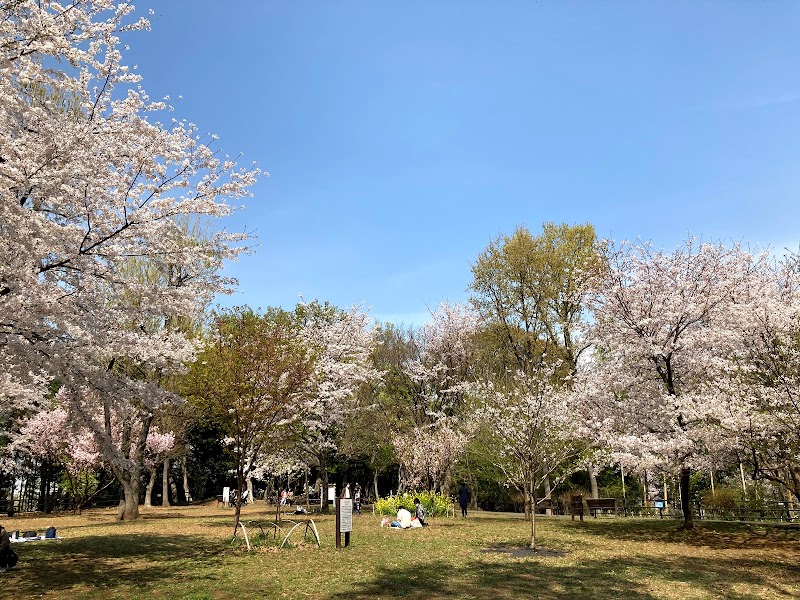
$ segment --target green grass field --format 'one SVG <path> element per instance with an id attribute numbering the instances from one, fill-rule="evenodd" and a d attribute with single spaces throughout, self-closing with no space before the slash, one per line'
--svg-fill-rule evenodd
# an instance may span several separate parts
<path id="1" fill-rule="evenodd" d="M 0 574 L 0 598 L 185 598 L 189 599 L 298 598 L 339 598 L 348 600 L 393 597 L 424 598 L 566 598 L 597 599 L 642 598 L 800 598 L 800 526 L 699 522 L 697 532 L 677 532 L 678 521 L 640 520 L 603 517 L 582 523 L 559 517 L 539 519 L 539 541 L 545 549 L 562 551 L 564 556 L 516 556 L 508 551 L 526 544 L 530 525 L 520 517 L 475 512 L 469 519 L 439 517 L 428 528 L 402 531 L 379 527 L 379 518 L 369 515 L 355 516 L 351 547 L 335 550 L 333 516 L 315 516 L 323 545 L 301 543 L 302 527 L 292 537 L 292 548 L 278 549 L 274 543 L 259 541 L 250 552 L 231 541 L 233 509 L 206 507 L 151 508 L 136 522 L 114 522 L 115 511 L 90 511 L 80 516 L 16 517 L 2 521 L 10 531 L 57 526 L 61 541 L 14 544 L 21 561 L 16 569 Z M 244 509 L 244 522 L 274 520 L 274 510 L 259 504 Z"/>

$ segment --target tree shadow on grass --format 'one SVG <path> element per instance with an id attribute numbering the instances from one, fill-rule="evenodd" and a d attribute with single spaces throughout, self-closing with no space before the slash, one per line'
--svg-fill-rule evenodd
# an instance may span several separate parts
<path id="1" fill-rule="evenodd" d="M 534 558 L 517 560 L 500 558 L 468 561 L 461 565 L 443 564 L 412 565 L 399 569 L 382 569 L 376 578 L 355 590 L 331 596 L 340 600 L 352 600 L 397 597 L 427 599 L 460 597 L 480 599 L 531 598 L 551 599 L 579 597 L 583 600 L 618 598 L 648 600 L 663 597 L 678 585 L 688 586 L 696 597 L 751 598 L 755 589 L 771 597 L 793 597 L 797 590 L 785 585 L 778 576 L 772 582 L 757 575 L 760 563 L 744 564 L 740 561 L 709 560 L 700 565 L 694 563 L 688 566 L 683 558 L 654 561 L 641 557 L 583 561 L 579 565 L 567 560 Z M 752 591 L 736 594 L 730 587 L 741 583 Z"/>
<path id="2" fill-rule="evenodd" d="M 204 579 L 215 579 L 221 556 L 220 545 L 202 537 L 182 535 L 178 536 L 144 534 L 83 536 L 77 539 L 67 539 L 54 542 L 36 542 L 14 545 L 20 559 L 17 568 L 5 574 L 7 582 L 16 589 L 25 589 L 32 593 L 85 587 L 92 588 L 99 594 L 103 589 L 116 591 L 155 586 L 183 573 L 188 577 L 202 569 Z"/>
<path id="3" fill-rule="evenodd" d="M 736 523 L 720 521 L 703 521 L 695 524 L 695 530 L 679 531 L 674 521 L 648 521 L 600 520 L 573 524 L 583 533 L 602 537 L 612 541 L 617 540 L 641 542 L 679 543 L 697 547 L 707 547 L 714 550 L 733 549 L 783 550 L 800 551 L 800 529 L 794 526 L 771 523 Z"/>

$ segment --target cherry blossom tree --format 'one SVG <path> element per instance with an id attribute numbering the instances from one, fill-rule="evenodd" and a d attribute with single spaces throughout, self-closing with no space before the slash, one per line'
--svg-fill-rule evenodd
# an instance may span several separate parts
<path id="1" fill-rule="evenodd" d="M 144 505 L 148 507 L 152 506 L 152 491 L 154 487 L 156 476 L 156 467 L 161 463 L 165 463 L 165 458 L 173 449 L 175 445 L 175 436 L 173 432 L 163 433 L 157 429 L 154 425 L 151 429 L 147 438 L 147 445 L 145 455 L 145 466 L 149 471 L 149 480 L 146 487 Z"/>
<path id="2" fill-rule="evenodd" d="M 746 452 L 741 453 L 750 464 L 754 476 L 773 482 L 786 490 L 800 502 L 800 366 L 800 273 L 796 256 L 790 256 L 761 270 L 761 277 L 751 285 L 749 306 L 742 319 L 742 351 L 731 378 L 720 382 L 720 390 L 731 399 L 728 418 L 720 421 L 726 439 L 737 439 Z"/>
<path id="3" fill-rule="evenodd" d="M 91 474 L 103 465 L 103 457 L 99 451 L 96 438 L 91 431 L 77 420 L 70 417 L 68 410 L 69 404 L 68 393 L 63 387 L 56 395 L 56 407 L 36 413 L 22 421 L 19 435 L 12 445 L 12 451 L 19 452 L 59 465 L 67 479 L 68 488 L 73 492 L 73 506 L 79 510 L 85 498 L 80 493 L 81 488 L 87 488 L 86 482 L 91 478 Z M 163 455 L 173 449 L 175 436 L 172 432 L 163 433 L 153 426 L 147 438 L 144 461 L 144 465 L 153 470 Z M 124 425 L 115 419 L 112 425 L 113 437 L 116 443 L 120 445 L 125 436 Z M 129 455 L 134 456 L 137 450 L 134 445 L 128 445 Z M 149 486 L 145 504 L 149 506 L 149 493 L 152 486 Z"/>
<path id="4" fill-rule="evenodd" d="M 507 483 L 523 493 L 531 523 L 530 549 L 536 552 L 536 507 L 539 502 L 550 498 L 551 490 L 578 468 L 587 456 L 587 446 L 580 438 L 578 424 L 575 420 L 572 399 L 567 387 L 558 375 L 559 365 L 543 366 L 538 372 L 526 373 L 519 371 L 499 382 L 484 380 L 474 385 L 474 392 L 481 402 L 479 417 L 491 435 L 492 463 L 504 473 Z M 538 490 L 547 483 L 544 493 L 538 497 Z"/>
<path id="5" fill-rule="evenodd" d="M 658 465 L 679 471 L 684 528 L 694 527 L 689 499 L 689 478 L 693 468 L 705 468 L 718 425 L 731 414 L 729 398 L 718 386 L 730 373 L 741 350 L 742 316 L 748 309 L 748 291 L 757 279 L 764 257 L 751 255 L 739 246 L 699 243 L 691 238 L 673 252 L 655 251 L 650 244 L 624 243 L 608 247 L 609 270 L 598 284 L 592 338 L 596 350 L 590 369 L 579 377 L 578 392 L 586 409 L 585 419 L 590 436 L 604 442 L 611 450 L 623 454 L 642 468 Z"/>
<path id="6" fill-rule="evenodd" d="M 418 386 L 418 393 L 424 417 L 420 415 L 423 420 L 435 420 L 456 414 L 462 409 L 465 401 L 468 382 L 474 368 L 475 342 L 474 338 L 478 327 L 478 314 L 465 305 L 442 302 L 431 314 L 431 320 L 422 326 L 417 335 L 417 341 L 419 348 L 419 357 L 406 363 L 405 367 L 409 376 Z"/>
<path id="7" fill-rule="evenodd" d="M 71 504 L 74 509 L 80 509 L 84 498 L 84 493 L 90 491 L 88 485 L 90 474 L 100 466 L 100 457 L 93 437 L 89 431 L 76 428 L 70 420 L 67 411 L 61 408 L 39 412 L 24 420 L 21 425 L 20 434 L 12 445 L 12 450 L 60 466 L 66 479 L 72 498 Z"/>
<path id="8" fill-rule="evenodd" d="M 416 386 L 407 375 L 405 368 L 407 361 L 418 356 L 414 330 L 389 323 L 375 325 L 375 341 L 371 356 L 372 365 L 383 374 L 381 378 L 359 387 L 355 400 L 357 407 L 347 418 L 344 431 L 338 440 L 338 453 L 349 458 L 358 457 L 365 462 L 372 473 L 371 493 L 375 498 L 379 497 L 378 481 L 381 474 L 396 462 L 393 440 L 398 432 L 407 430 L 414 424 L 408 418 L 417 406 Z"/>
<path id="9" fill-rule="evenodd" d="M 339 437 L 350 414 L 359 408 L 356 402 L 356 391 L 362 384 L 379 379 L 382 374 L 372 364 L 370 356 L 374 342 L 374 333 L 367 313 L 356 305 L 345 311 L 317 301 L 298 305 L 296 313 L 302 325 L 302 334 L 304 342 L 314 356 L 313 372 L 303 412 L 302 427 L 303 446 L 310 459 L 314 459 L 318 465 L 325 494 L 328 486 L 328 473 L 327 464 L 330 453 L 337 448 Z M 323 504 L 323 510 L 327 510 L 327 504 Z"/>
<path id="10" fill-rule="evenodd" d="M 442 482 L 449 481 L 449 474 L 453 466 L 463 453 L 470 438 L 470 432 L 456 429 L 446 420 L 441 421 L 422 427 L 415 427 L 410 431 L 397 434 L 393 440 L 395 456 L 401 467 L 401 490 L 405 487 L 413 489 L 421 488 L 434 490 L 438 487 L 446 489 Z"/>
<path id="11" fill-rule="evenodd" d="M 74 0 L 66 4 L 22 0 L 0 5 L 0 169 L 0 340 L 4 407 L 17 413 L 38 408 L 50 382 L 57 380 L 69 390 L 70 415 L 81 418 L 98 439 L 98 450 L 120 480 L 125 496 L 119 518 L 135 518 L 138 514 L 138 476 L 154 409 L 175 397 L 163 391 L 160 378 L 192 358 L 193 349 L 183 332 L 162 327 L 173 319 L 196 315 L 215 293 L 226 291 L 232 282 L 216 274 L 223 261 L 238 256 L 244 235 L 219 232 L 190 244 L 178 221 L 183 214 L 219 218 L 232 212 L 228 200 L 244 196 L 258 174 L 257 168 L 242 168 L 213 148 L 214 138 L 202 139 L 195 124 L 168 119 L 169 104 L 149 99 L 133 69 L 124 64 L 120 36 L 150 26 L 146 19 L 133 20 L 133 5 L 109 0 Z M 142 282 L 124 267 L 134 256 L 183 271 L 181 286 Z M 112 443 L 111 418 L 138 422 L 137 459 Z"/>
<path id="12" fill-rule="evenodd" d="M 423 485 L 431 489 L 448 489 L 452 467 L 464 451 L 471 434 L 467 395 L 475 364 L 475 338 L 478 320 L 477 313 L 465 305 L 443 302 L 431 314 L 431 320 L 422 326 L 417 333 L 418 357 L 405 363 L 404 369 L 414 387 L 410 416 L 413 421 L 394 436 L 395 454 L 402 467 L 401 485 Z"/>
<path id="13" fill-rule="evenodd" d="M 307 463 L 302 460 L 295 446 L 286 443 L 285 439 L 275 441 L 270 450 L 260 455 L 254 463 L 249 476 L 249 482 L 253 479 L 263 480 L 276 478 L 282 481 L 290 479 L 293 474 L 304 473 L 304 488 L 307 492 L 308 481 L 307 476 L 309 467 Z M 280 494 L 276 489 L 276 509 L 275 514 L 276 522 L 280 519 L 281 503 L 278 499 Z M 309 509 L 308 494 L 306 494 L 306 504 Z M 252 498 L 252 490 L 250 485 L 249 492 Z"/>

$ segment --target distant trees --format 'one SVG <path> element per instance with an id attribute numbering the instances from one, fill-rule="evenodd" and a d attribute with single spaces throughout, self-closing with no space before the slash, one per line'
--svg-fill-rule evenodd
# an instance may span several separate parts
<path id="1" fill-rule="evenodd" d="M 410 383 L 411 401 L 408 426 L 395 433 L 393 442 L 402 473 L 401 485 L 418 486 L 431 490 L 448 488 L 452 467 L 465 450 L 471 434 L 471 416 L 468 404 L 468 391 L 475 366 L 475 337 L 477 330 L 477 315 L 467 306 L 443 302 L 431 315 L 431 321 L 420 328 L 415 337 L 417 353 L 403 363 L 403 370 Z"/>

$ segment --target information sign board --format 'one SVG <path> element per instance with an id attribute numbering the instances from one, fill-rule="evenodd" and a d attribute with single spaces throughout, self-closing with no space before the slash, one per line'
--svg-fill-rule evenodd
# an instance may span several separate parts
<path id="1" fill-rule="evenodd" d="M 339 533 L 352 532 L 353 499 L 346 498 L 346 499 L 339 499 Z"/>

